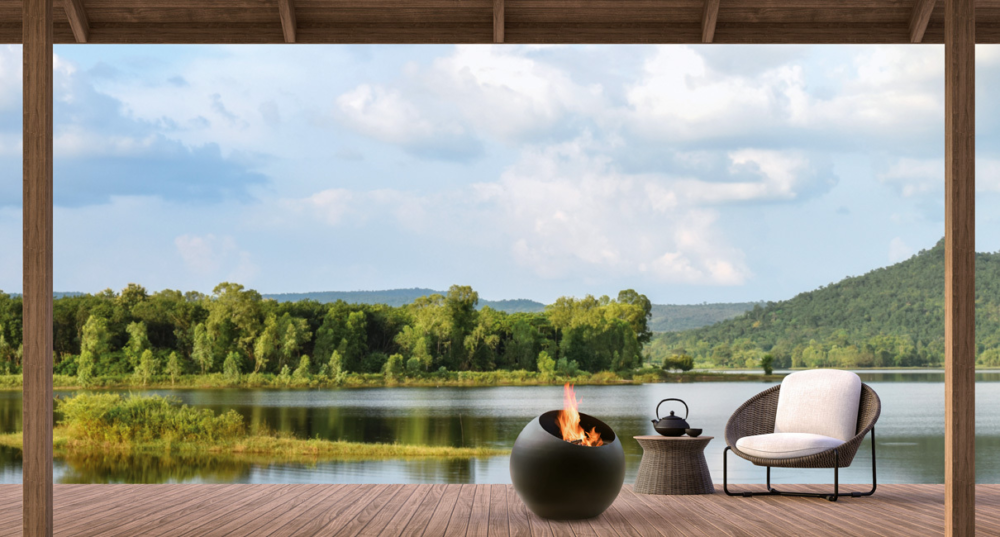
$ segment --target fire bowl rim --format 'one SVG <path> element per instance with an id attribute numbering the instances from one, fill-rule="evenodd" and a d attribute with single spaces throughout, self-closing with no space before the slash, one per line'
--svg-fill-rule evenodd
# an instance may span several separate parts
<path id="1" fill-rule="evenodd" d="M 549 410 L 535 417 L 543 430 L 551 435 L 554 439 L 578 448 L 597 449 L 609 446 L 615 443 L 617 439 L 617 435 L 612 427 L 596 417 L 580 412 L 580 426 L 586 430 L 590 430 L 590 428 L 596 426 L 601 435 L 603 444 L 600 446 L 585 446 L 581 444 L 575 444 L 564 440 L 556 424 L 556 418 L 563 410 Z"/>

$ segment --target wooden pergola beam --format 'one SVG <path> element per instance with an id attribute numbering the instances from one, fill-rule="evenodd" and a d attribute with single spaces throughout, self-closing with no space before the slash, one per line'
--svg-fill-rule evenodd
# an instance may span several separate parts
<path id="1" fill-rule="evenodd" d="M 975 0 L 945 0 L 945 533 L 949 536 L 973 536 L 975 531 L 975 265 Z"/>
<path id="2" fill-rule="evenodd" d="M 52 383 L 53 315 L 53 0 L 23 0 L 23 327 L 23 463 L 22 470 L 23 504 L 23 531 L 26 536 L 51 536 L 53 532 L 53 387 Z"/>
<path id="3" fill-rule="evenodd" d="M 63 0 L 64 9 L 72 31 L 77 43 L 87 43 L 89 36 L 90 29 L 87 15 L 81 0 Z"/>
<path id="4" fill-rule="evenodd" d="M 913 9 L 909 27 L 911 43 L 921 43 L 925 33 L 937 0 L 918 0 Z"/>
<path id="5" fill-rule="evenodd" d="M 281 22 L 284 39 L 285 43 L 296 43 L 297 24 L 294 4 L 293 0 L 278 0 L 279 14 Z"/>
<path id="6" fill-rule="evenodd" d="M 705 0 L 704 9 L 702 19 L 702 43 L 713 43 L 717 23 L 720 0 Z"/>
<path id="7" fill-rule="evenodd" d="M 504 0 L 493 0 L 493 43 L 504 43 L 505 15 L 505 9 Z"/>

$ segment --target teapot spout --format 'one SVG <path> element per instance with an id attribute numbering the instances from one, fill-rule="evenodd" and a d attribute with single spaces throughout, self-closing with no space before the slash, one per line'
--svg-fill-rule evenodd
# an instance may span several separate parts
<path id="1" fill-rule="evenodd" d="M 658 420 L 652 419 L 651 421 L 654 425 L 658 423 Z"/>

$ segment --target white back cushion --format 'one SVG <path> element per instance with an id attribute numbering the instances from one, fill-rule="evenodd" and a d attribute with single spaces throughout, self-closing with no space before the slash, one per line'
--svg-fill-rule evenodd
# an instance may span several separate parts
<path id="1" fill-rule="evenodd" d="M 845 441 L 855 437 L 862 384 L 859 377 L 853 372 L 824 369 L 794 372 L 783 379 L 780 390 L 775 423 L 774 433 L 806 433 L 822 435 Z"/>

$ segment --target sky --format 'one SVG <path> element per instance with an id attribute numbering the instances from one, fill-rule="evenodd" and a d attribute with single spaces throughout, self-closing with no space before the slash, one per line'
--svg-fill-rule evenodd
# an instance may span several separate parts
<path id="1" fill-rule="evenodd" d="M 528 298 L 548 303 L 560 296 L 613 295 L 632 287 L 658 304 L 778 300 L 906 259 L 943 237 L 943 47 L 931 46 L 55 46 L 55 290 L 92 292 L 138 282 L 151 291 L 167 288 L 208 292 L 220 281 L 235 281 L 265 293 L 471 285 L 487 299 Z M 0 290 L 19 292 L 21 279 L 21 51 L 17 46 L 0 46 L 0 268 Z M 1000 100 L 989 97 L 1000 84 L 1000 46 L 977 47 L 977 249 L 1000 251 Z"/>

